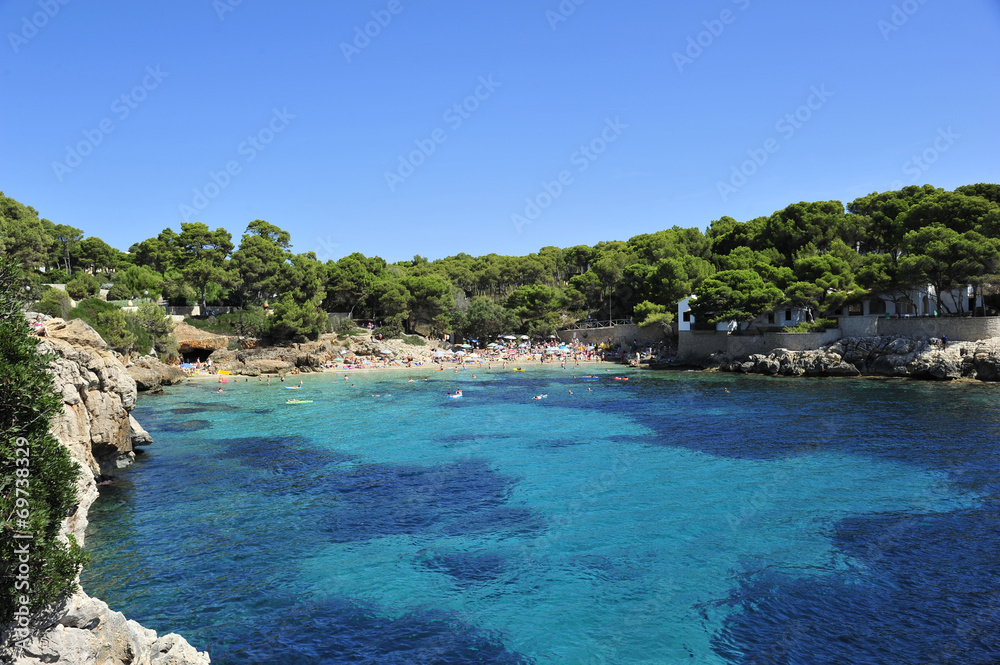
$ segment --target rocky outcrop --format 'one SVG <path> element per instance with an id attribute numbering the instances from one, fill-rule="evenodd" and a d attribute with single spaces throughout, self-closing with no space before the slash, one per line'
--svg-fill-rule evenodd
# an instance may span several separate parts
<path id="1" fill-rule="evenodd" d="M 3 660 L 14 665 L 34 665 L 44 663 L 72 665 L 208 665 L 210 660 L 207 654 L 199 652 L 181 637 L 173 633 L 161 636 L 109 608 L 107 604 L 80 592 L 71 597 L 42 624 L 36 627 L 43 632 L 42 637 L 33 640 L 12 660 Z"/>
<path id="2" fill-rule="evenodd" d="M 389 340 L 374 340 L 368 335 L 340 338 L 334 335 L 324 335 L 315 341 L 281 347 L 269 347 L 237 350 L 219 349 L 209 356 L 218 369 L 236 375 L 256 376 L 262 374 L 297 370 L 306 372 L 317 371 L 324 366 L 334 362 L 350 364 L 365 359 L 371 360 L 402 359 L 412 355 L 415 360 L 426 359 L 436 350 L 432 345 L 414 346 L 397 339 Z"/>
<path id="3" fill-rule="evenodd" d="M 229 338 L 224 335 L 219 335 L 204 331 L 182 322 L 176 325 L 172 333 L 178 344 L 178 349 L 181 354 L 186 354 L 198 352 L 210 352 L 220 349 L 225 349 L 229 343 Z"/>
<path id="4" fill-rule="evenodd" d="M 130 414 L 136 403 L 136 384 L 119 360 L 94 330 L 81 321 L 65 322 L 57 319 L 46 324 L 50 337 L 39 341 L 38 352 L 54 354 L 50 366 L 56 389 L 63 398 L 63 411 L 52 423 L 52 432 L 80 465 L 80 474 L 77 480 L 78 502 L 72 514 L 65 519 L 62 529 L 64 537 L 72 534 L 80 545 L 84 545 L 88 509 L 98 496 L 97 481 L 132 463 L 136 446 L 152 444 L 152 438 Z M 170 634 L 161 637 L 109 608 L 105 603 L 80 591 L 32 619 L 30 637 L 18 649 L 14 644 L 11 626 L 0 626 L 0 662 L 16 665 L 39 665 L 44 662 L 66 665 L 208 665 L 208 654 L 198 652 L 178 635 Z"/>
<path id="5" fill-rule="evenodd" d="M 168 365 L 151 356 L 142 356 L 126 365 L 126 370 L 136 383 L 137 390 L 141 392 L 146 391 L 158 391 L 164 386 L 174 385 L 185 380 L 188 376 L 179 367 Z"/>
<path id="6" fill-rule="evenodd" d="M 817 350 L 803 351 L 776 350 L 767 356 L 757 354 L 723 363 L 722 369 L 726 371 L 787 376 L 874 376 L 897 377 L 932 380 L 953 380 L 963 378 L 991 381 L 1000 381 L 1000 338 L 971 342 L 949 343 L 944 349 L 940 339 L 915 339 L 893 336 L 847 338 Z"/>

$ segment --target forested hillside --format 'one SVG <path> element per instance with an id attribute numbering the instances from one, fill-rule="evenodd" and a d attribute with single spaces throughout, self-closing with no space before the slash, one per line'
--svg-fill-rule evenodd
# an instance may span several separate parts
<path id="1" fill-rule="evenodd" d="M 274 316 L 258 318 L 274 339 L 314 336 L 327 328 L 327 311 L 380 321 L 389 332 L 418 330 L 484 336 L 511 330 L 540 336 L 582 319 L 633 318 L 645 326 L 671 321 L 678 299 L 697 294 L 696 313 L 707 320 L 734 318 L 746 320 L 783 303 L 812 309 L 819 315 L 871 293 L 903 293 L 912 285 L 933 285 L 938 291 L 971 283 L 989 302 L 1000 279 L 1000 184 L 978 184 L 947 191 L 927 185 L 868 195 L 845 205 L 839 201 L 798 202 L 767 216 L 741 222 L 726 216 L 707 225 L 707 229 L 677 227 L 590 246 L 546 247 L 525 256 L 458 255 L 432 261 L 421 257 L 395 263 L 357 253 L 322 264 L 312 252 L 295 253 L 289 232 L 262 220 L 252 221 L 237 239 L 227 230 L 190 222 L 137 242 L 124 253 L 78 228 L 41 218 L 36 210 L 0 194 L 0 246 L 30 273 L 37 298 L 46 299 L 44 283 L 68 283 L 67 289 L 75 299 L 93 295 L 102 284 L 110 284 L 109 301 L 163 297 L 172 304 L 231 305 L 259 315 L 266 304 Z"/>

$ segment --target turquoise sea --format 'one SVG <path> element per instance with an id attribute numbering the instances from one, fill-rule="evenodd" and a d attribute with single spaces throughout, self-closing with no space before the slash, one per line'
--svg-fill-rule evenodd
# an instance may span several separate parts
<path id="1" fill-rule="evenodd" d="M 143 396 L 135 413 L 155 442 L 129 471 L 105 488 L 92 510 L 86 544 L 94 559 L 82 578 L 85 589 L 149 628 L 181 634 L 221 664 L 392 663 L 995 663 L 1000 656 L 1000 387 L 895 381 L 778 379 L 697 373 L 633 371 L 590 367 L 524 372 L 425 372 L 307 376 L 299 392 L 253 382 L 231 384 L 221 396 L 213 382 L 170 388 L 161 396 Z M 314 402 L 288 406 L 288 397 Z M 464 399 L 445 398 L 461 387 Z"/>

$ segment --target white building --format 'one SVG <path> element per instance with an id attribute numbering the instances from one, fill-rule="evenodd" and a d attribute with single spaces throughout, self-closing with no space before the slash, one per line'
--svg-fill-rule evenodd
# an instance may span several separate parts
<path id="1" fill-rule="evenodd" d="M 877 294 L 860 302 L 844 306 L 833 314 L 837 316 L 873 316 L 912 317 L 956 314 L 973 313 L 983 306 L 981 297 L 975 295 L 972 286 L 961 287 L 944 292 L 941 299 L 943 311 L 937 313 L 937 303 L 936 290 L 931 286 L 910 289 L 894 297 L 886 294 Z"/>
<path id="2" fill-rule="evenodd" d="M 695 318 L 690 309 L 690 302 L 697 297 L 693 295 L 678 302 L 678 312 L 677 319 L 679 332 L 684 331 L 690 332 L 696 323 Z M 715 330 L 722 332 L 734 332 L 737 328 L 737 324 L 734 320 L 715 323 Z"/>

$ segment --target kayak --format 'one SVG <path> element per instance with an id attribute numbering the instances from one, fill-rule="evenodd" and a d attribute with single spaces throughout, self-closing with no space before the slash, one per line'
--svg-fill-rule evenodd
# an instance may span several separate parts
<path id="1" fill-rule="evenodd" d="M 306 404 L 313 403 L 313 400 L 287 400 L 286 403 L 289 404 Z"/>
<path id="2" fill-rule="evenodd" d="M 285 386 L 284 389 L 292 390 L 296 390 L 300 389 L 300 386 Z"/>

